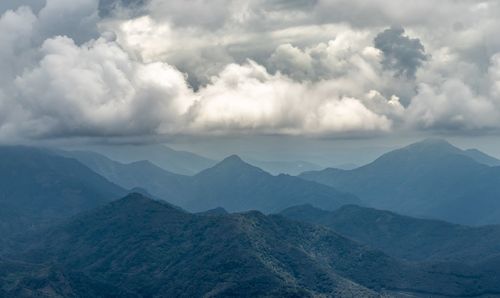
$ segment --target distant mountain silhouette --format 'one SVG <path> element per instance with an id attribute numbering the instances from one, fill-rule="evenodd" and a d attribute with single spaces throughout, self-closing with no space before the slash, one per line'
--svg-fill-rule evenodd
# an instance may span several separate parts
<path id="1" fill-rule="evenodd" d="M 466 155 L 472 158 L 476 161 L 483 164 L 490 166 L 500 166 L 500 160 L 485 153 L 476 149 L 468 149 L 464 151 L 465 155 Z"/>
<path id="2" fill-rule="evenodd" d="M 390 210 L 410 215 L 435 218 L 462 224 L 479 224 L 500 223 L 500 167 L 490 167 L 477 161 L 469 156 L 470 154 L 441 139 L 430 139 L 384 154 L 372 163 L 353 170 L 326 169 L 318 172 L 307 172 L 300 175 L 301 178 L 325 184 L 336 188 L 340 190 L 358 195 L 364 202 L 373 207 Z"/>
<path id="3" fill-rule="evenodd" d="M 57 151 L 59 154 L 77 159 L 79 161 L 97 173 L 101 175 L 110 181 L 117 184 L 126 189 L 141 188 L 156 198 L 160 198 L 171 201 L 175 201 L 175 198 L 181 198 L 185 195 L 187 184 L 189 177 L 169 172 L 155 165 L 148 161 L 140 161 L 129 163 L 123 163 L 112 160 L 98 153 L 87 151 Z"/>
<path id="4" fill-rule="evenodd" d="M 110 182 L 75 160 L 58 156 L 44 149 L 16 146 L 2 146 L 0 152 L 0 235 L 10 234 L 43 226 L 55 221 L 78 213 L 82 211 L 91 209 L 123 196 L 127 191 Z"/>
<path id="5" fill-rule="evenodd" d="M 214 216 L 221 215 L 225 215 L 229 214 L 224 208 L 220 207 L 219 207 L 217 208 L 216 208 L 201 212 L 197 213 L 197 214 L 202 215 L 206 215 L 211 216 L 216 215 Z"/>
<path id="6" fill-rule="evenodd" d="M 468 227 L 435 220 L 420 219 L 399 215 L 395 213 L 352 205 L 344 206 L 334 211 L 327 211 L 316 208 L 310 205 L 290 207 L 279 214 L 288 218 L 329 227 L 343 235 L 375 248 L 379 249 L 392 256 L 412 261 L 450 261 L 475 264 L 484 261 L 493 256 L 500 255 L 500 226 Z"/>
<path id="7" fill-rule="evenodd" d="M 304 161 L 265 161 L 253 159 L 248 159 L 244 158 L 247 162 L 260 168 L 266 171 L 271 174 L 275 175 L 284 174 L 293 175 L 297 175 L 303 172 L 307 171 L 320 170 L 324 168 L 316 164 L 310 162 Z"/>
<path id="8" fill-rule="evenodd" d="M 163 145 L 142 145 L 138 146 L 130 145 L 122 145 L 113 147 L 112 146 L 104 147 L 98 147 L 96 150 L 114 160 L 124 163 L 128 163 L 147 160 L 159 167 L 169 172 L 185 175 L 192 175 L 197 173 L 202 170 L 212 166 L 217 162 L 210 159 L 191 152 L 173 149 Z"/>
<path id="9" fill-rule="evenodd" d="M 282 210 L 284 206 L 290 206 L 298 204 L 309 203 L 331 210 L 350 203 L 359 203 L 358 199 L 352 195 L 340 192 L 332 188 L 317 183 L 306 181 L 296 177 L 284 175 L 273 176 L 261 169 L 244 162 L 239 156 L 234 155 L 225 159 L 213 167 L 205 170 L 194 176 L 190 182 L 191 198 L 185 205 L 188 210 L 201 211 L 221 206 L 231 212 L 256 209 L 265 212 L 275 212 Z"/>
<path id="10" fill-rule="evenodd" d="M 50 266 L 71 277 L 64 280 L 53 278 L 44 290 L 60 289 L 61 284 L 72 292 L 76 275 L 85 284 L 109 285 L 108 292 L 128 293 L 140 297 L 228 297 L 254 297 L 258 296 L 297 297 L 327 296 L 332 297 L 378 297 L 382 294 L 421 295 L 430 297 L 439 296 L 469 296 L 499 293 L 500 285 L 475 269 L 455 264 L 437 264 L 421 265 L 401 262 L 382 253 L 365 247 L 326 228 L 291 221 L 279 216 L 266 216 L 258 212 L 213 216 L 194 215 L 178 210 L 158 201 L 152 201 L 138 194 L 131 194 L 102 208 L 79 216 L 64 224 L 32 237 L 30 245 L 24 245 L 9 257 L 23 262 L 24 266 Z M 30 281 L 32 275 L 25 276 L 21 269 L 16 276 L 7 277 L 12 283 L 2 283 L 1 290 L 8 295 L 20 285 L 23 291 L 40 288 L 40 282 L 19 283 L 15 281 Z M 0 272 L 0 280 L 6 276 Z"/>
<path id="11" fill-rule="evenodd" d="M 338 164 L 334 166 L 335 168 L 345 170 L 351 170 L 359 167 L 359 165 L 352 163 L 344 163 L 342 164 Z"/>
<path id="12" fill-rule="evenodd" d="M 353 195 L 342 193 L 324 185 L 287 175 L 273 176 L 261 169 L 244 162 L 241 158 L 235 155 L 229 157 L 212 167 L 192 176 L 184 176 L 168 172 L 146 161 L 125 164 L 114 161 L 99 154 L 90 152 L 62 152 L 74 157 L 111 181 L 127 189 L 139 187 L 144 189 L 155 197 L 171 202 L 190 211 L 198 212 L 220 207 L 226 208 L 229 212 L 251 210 L 259 210 L 265 212 L 277 212 L 287 207 L 305 203 L 311 203 L 329 210 L 337 208 L 344 204 L 360 203 L 358 199 Z"/>

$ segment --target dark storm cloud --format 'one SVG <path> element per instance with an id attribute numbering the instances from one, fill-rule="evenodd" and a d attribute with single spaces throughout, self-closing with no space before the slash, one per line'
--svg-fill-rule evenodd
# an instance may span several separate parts
<path id="1" fill-rule="evenodd" d="M 384 67 L 395 71 L 396 75 L 401 76 L 403 75 L 409 78 L 415 78 L 416 71 L 427 59 L 424 47 L 418 38 L 411 38 L 405 35 L 405 29 L 399 26 L 394 26 L 378 34 L 374 40 L 374 45 L 377 49 L 381 50 L 384 56 L 382 63 Z"/>

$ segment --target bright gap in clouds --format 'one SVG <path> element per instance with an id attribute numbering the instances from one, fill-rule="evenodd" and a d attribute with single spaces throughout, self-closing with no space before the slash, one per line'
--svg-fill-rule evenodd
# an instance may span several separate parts
<path id="1" fill-rule="evenodd" d="M 370 2 L 330 0 L 316 1 L 231 1 L 227 0 L 207 1 L 113 1 L 81 0 L 68 2 L 63 0 L 27 1 L 7 1 L 1 4 L 0 31 L 0 138 L 3 142 L 60 138 L 151 138 L 177 136 L 285 135 L 289 136 L 361 138 L 382 135 L 410 135 L 424 132 L 455 135 L 496 134 L 500 126 L 500 42 L 495 39 L 500 27 L 498 16 L 500 5 L 495 1 L 422 1 L 402 6 L 399 1 L 379 0 Z"/>

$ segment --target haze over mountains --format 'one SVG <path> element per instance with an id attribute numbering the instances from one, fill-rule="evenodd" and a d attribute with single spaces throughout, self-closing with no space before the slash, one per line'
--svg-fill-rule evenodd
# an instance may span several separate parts
<path id="1" fill-rule="evenodd" d="M 83 211 L 91 209 L 123 196 L 129 189 L 140 188 L 152 195 L 192 211 L 203 211 L 218 207 L 223 207 L 230 211 L 259 210 L 270 213 L 298 204 L 310 203 L 329 210 L 337 208 L 344 204 L 359 203 L 359 199 L 352 195 L 339 192 L 328 186 L 286 175 L 273 176 L 244 162 L 237 156 L 229 157 L 215 166 L 194 176 L 187 176 L 170 173 L 146 161 L 123 164 L 109 159 L 101 155 L 87 152 L 78 152 L 50 151 L 43 148 L 15 147 L 0 147 L 2 167 L 0 173 L 1 182 L 0 215 L 0 232 L 9 234 L 50 224 Z"/>
<path id="2" fill-rule="evenodd" d="M 138 187 L 143 188 L 156 197 L 161 198 L 194 212 L 202 211 L 218 207 L 223 207 L 230 211 L 258 210 L 269 213 L 276 212 L 291 206 L 304 203 L 310 203 L 329 210 L 333 210 L 344 204 L 355 203 L 360 203 L 359 199 L 352 195 L 340 192 L 330 187 L 283 174 L 275 176 L 245 162 L 239 157 L 235 155 L 229 157 L 212 167 L 202 171 L 194 176 L 180 175 L 168 172 L 154 165 L 148 161 L 143 161 L 126 164 L 116 162 L 96 153 L 75 151 L 73 152 L 61 152 L 61 154 L 74 157 L 107 179 L 127 189 Z"/>
<path id="3" fill-rule="evenodd" d="M 379 0 L 0 0 L 0 298 L 177 298 L 282 298 L 500 298 L 500 38 L 500 0 L 421 0 L 417 1 Z"/>
<path id="4" fill-rule="evenodd" d="M 183 175 L 192 175 L 197 173 L 202 170 L 215 165 L 216 161 L 190 152 L 177 150 L 171 148 L 163 145 L 144 145 L 140 146 L 126 145 L 117 146 L 97 147 L 98 151 L 102 151 L 105 156 L 112 156 L 114 161 L 115 160 L 122 163 L 130 163 L 139 162 L 147 160 L 159 167 L 167 171 Z"/>
<path id="5" fill-rule="evenodd" d="M 68 155 L 78 157 L 86 153 L 90 154 L 100 155 L 121 163 L 130 164 L 130 163 L 141 162 L 146 160 L 163 169 L 169 172 L 184 175 L 193 175 L 199 172 L 215 165 L 218 161 L 188 151 L 180 150 L 176 150 L 164 145 L 142 145 L 140 146 L 124 145 L 118 146 L 100 146 L 83 151 L 81 150 L 71 150 L 65 153 Z M 314 163 L 306 161 L 280 161 L 272 160 L 268 161 L 251 158 L 243 158 L 248 162 L 265 170 L 274 175 L 282 174 L 297 175 L 305 171 L 319 170 L 324 168 Z M 339 165 L 353 168 L 352 164 Z"/>
<path id="6" fill-rule="evenodd" d="M 124 189 L 110 182 L 75 160 L 58 156 L 44 149 L 16 146 L 5 146 L 0 148 L 0 236 L 46 225 L 52 222 L 104 204 L 121 197 L 127 193 Z"/>
<path id="7" fill-rule="evenodd" d="M 326 209 L 332 210 L 349 203 L 360 203 L 359 199 L 351 194 L 340 192 L 330 187 L 313 182 L 306 181 L 299 178 L 283 174 L 274 176 L 245 162 L 238 156 L 234 155 L 225 159 L 213 167 L 203 171 L 192 177 L 187 188 L 190 192 L 191 200 L 179 206 L 195 211 L 205 210 L 217 207 L 223 207 L 229 211 L 259 210 L 267 213 L 280 211 L 288 206 L 300 204 L 300 202 L 308 202 Z"/>
<path id="8" fill-rule="evenodd" d="M 496 164 L 494 159 L 476 151 L 464 151 L 443 140 L 437 139 L 429 139 L 388 153 L 383 155 L 370 164 L 351 170 L 342 170 L 330 168 L 320 171 L 307 172 L 300 175 L 301 178 L 325 184 L 346 192 L 356 194 L 369 206 L 398 212 L 410 215 L 441 219 L 457 223 L 477 225 L 481 224 L 500 223 L 500 167 L 490 166 L 484 163 Z"/>
<path id="9" fill-rule="evenodd" d="M 472 227 L 435 220 L 410 217 L 392 212 L 365 207 L 386 203 L 389 210 L 401 208 L 407 214 L 413 212 L 422 217 L 448 218 L 479 224 L 489 216 L 494 222 L 497 206 L 499 172 L 494 159 L 479 151 L 459 149 L 442 140 L 426 140 L 386 154 L 370 164 L 354 170 L 329 169 L 296 176 L 271 174 L 233 155 L 194 175 L 182 175 L 169 172 L 147 160 L 123 163 L 89 151 L 65 151 L 15 146 L 0 147 L 0 237 L 0 296 L 11 297 L 173 297 L 225 296 L 358 297 L 454 297 L 500 297 L 500 225 Z M 131 189 L 141 191 L 126 196 Z"/>
<path id="10" fill-rule="evenodd" d="M 500 193 L 500 169 L 495 166 L 500 161 L 475 149 L 462 150 L 443 140 L 437 139 L 429 139 L 385 154 L 370 164 L 351 170 L 343 170 L 330 168 L 320 171 L 303 172 L 299 177 L 329 186 L 341 192 L 354 194 L 359 198 L 358 204 L 394 211 L 414 216 L 439 219 L 462 224 L 477 224 L 499 223 L 500 217 L 498 213 L 500 202 L 497 198 Z M 272 187 L 268 187 L 268 195 L 272 193 L 282 193 L 276 183 L 283 185 L 295 180 L 288 176 L 280 175 L 274 178 L 242 161 L 225 167 L 228 173 L 220 173 L 220 165 L 215 166 L 203 175 L 198 174 L 191 177 L 172 173 L 164 170 L 147 161 L 141 161 L 128 164 L 122 164 L 91 152 L 71 152 L 67 155 L 74 157 L 109 180 L 127 189 L 138 187 L 143 188 L 156 197 L 165 198 L 187 209 L 201 207 L 192 211 L 201 211 L 202 206 L 206 209 L 225 207 L 232 211 L 255 209 L 267 212 L 279 212 L 279 207 L 265 206 L 252 200 L 244 199 L 263 194 L 256 194 L 250 186 L 266 177 Z M 231 185 L 236 185 L 237 172 L 250 172 L 243 169 L 254 168 L 253 174 L 244 179 L 248 184 L 233 191 L 231 195 Z M 300 193 L 302 188 L 311 195 L 315 192 L 326 192 L 317 186 L 306 185 L 301 180 L 292 194 Z M 208 197 L 213 193 L 217 199 L 203 198 L 202 203 L 197 202 L 199 198 L 207 196 L 204 190 L 209 187 Z M 230 195 L 243 198 L 226 200 Z M 335 206 L 320 205 L 326 209 L 331 209 Z M 207 182 L 212 174 L 216 177 L 209 183 Z M 318 198 L 325 195 L 313 195 Z M 312 202 L 310 197 L 304 200 Z M 295 195 L 285 194 L 291 198 Z"/>
<path id="11" fill-rule="evenodd" d="M 165 170 L 155 165 L 148 160 L 144 160 L 128 163 L 123 163 L 112 160 L 103 155 L 94 152 L 86 151 L 57 151 L 58 154 L 75 159 L 110 181 L 126 189 L 131 189 L 139 187 L 158 197 L 167 198 L 174 200 L 183 194 L 186 190 L 187 183 L 190 178 L 187 176 L 173 173 Z"/>

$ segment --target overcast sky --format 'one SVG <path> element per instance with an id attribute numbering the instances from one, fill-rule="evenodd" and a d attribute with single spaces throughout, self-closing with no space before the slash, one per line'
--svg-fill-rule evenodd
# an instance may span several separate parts
<path id="1" fill-rule="evenodd" d="M 187 147 L 197 145 L 199 150 L 234 140 L 234 144 L 261 142 L 257 147 L 288 140 L 295 144 L 306 142 L 313 144 L 352 140 L 377 147 L 389 140 L 403 140 L 438 135 L 474 144 L 479 139 L 479 146 L 494 148 L 500 129 L 500 2 L 463 0 L 416 1 L 380 0 L 205 0 L 114 0 L 1 0 L 0 8 L 0 142 L 9 143 L 58 141 L 63 142 L 113 143 L 128 142 L 168 142 Z"/>

